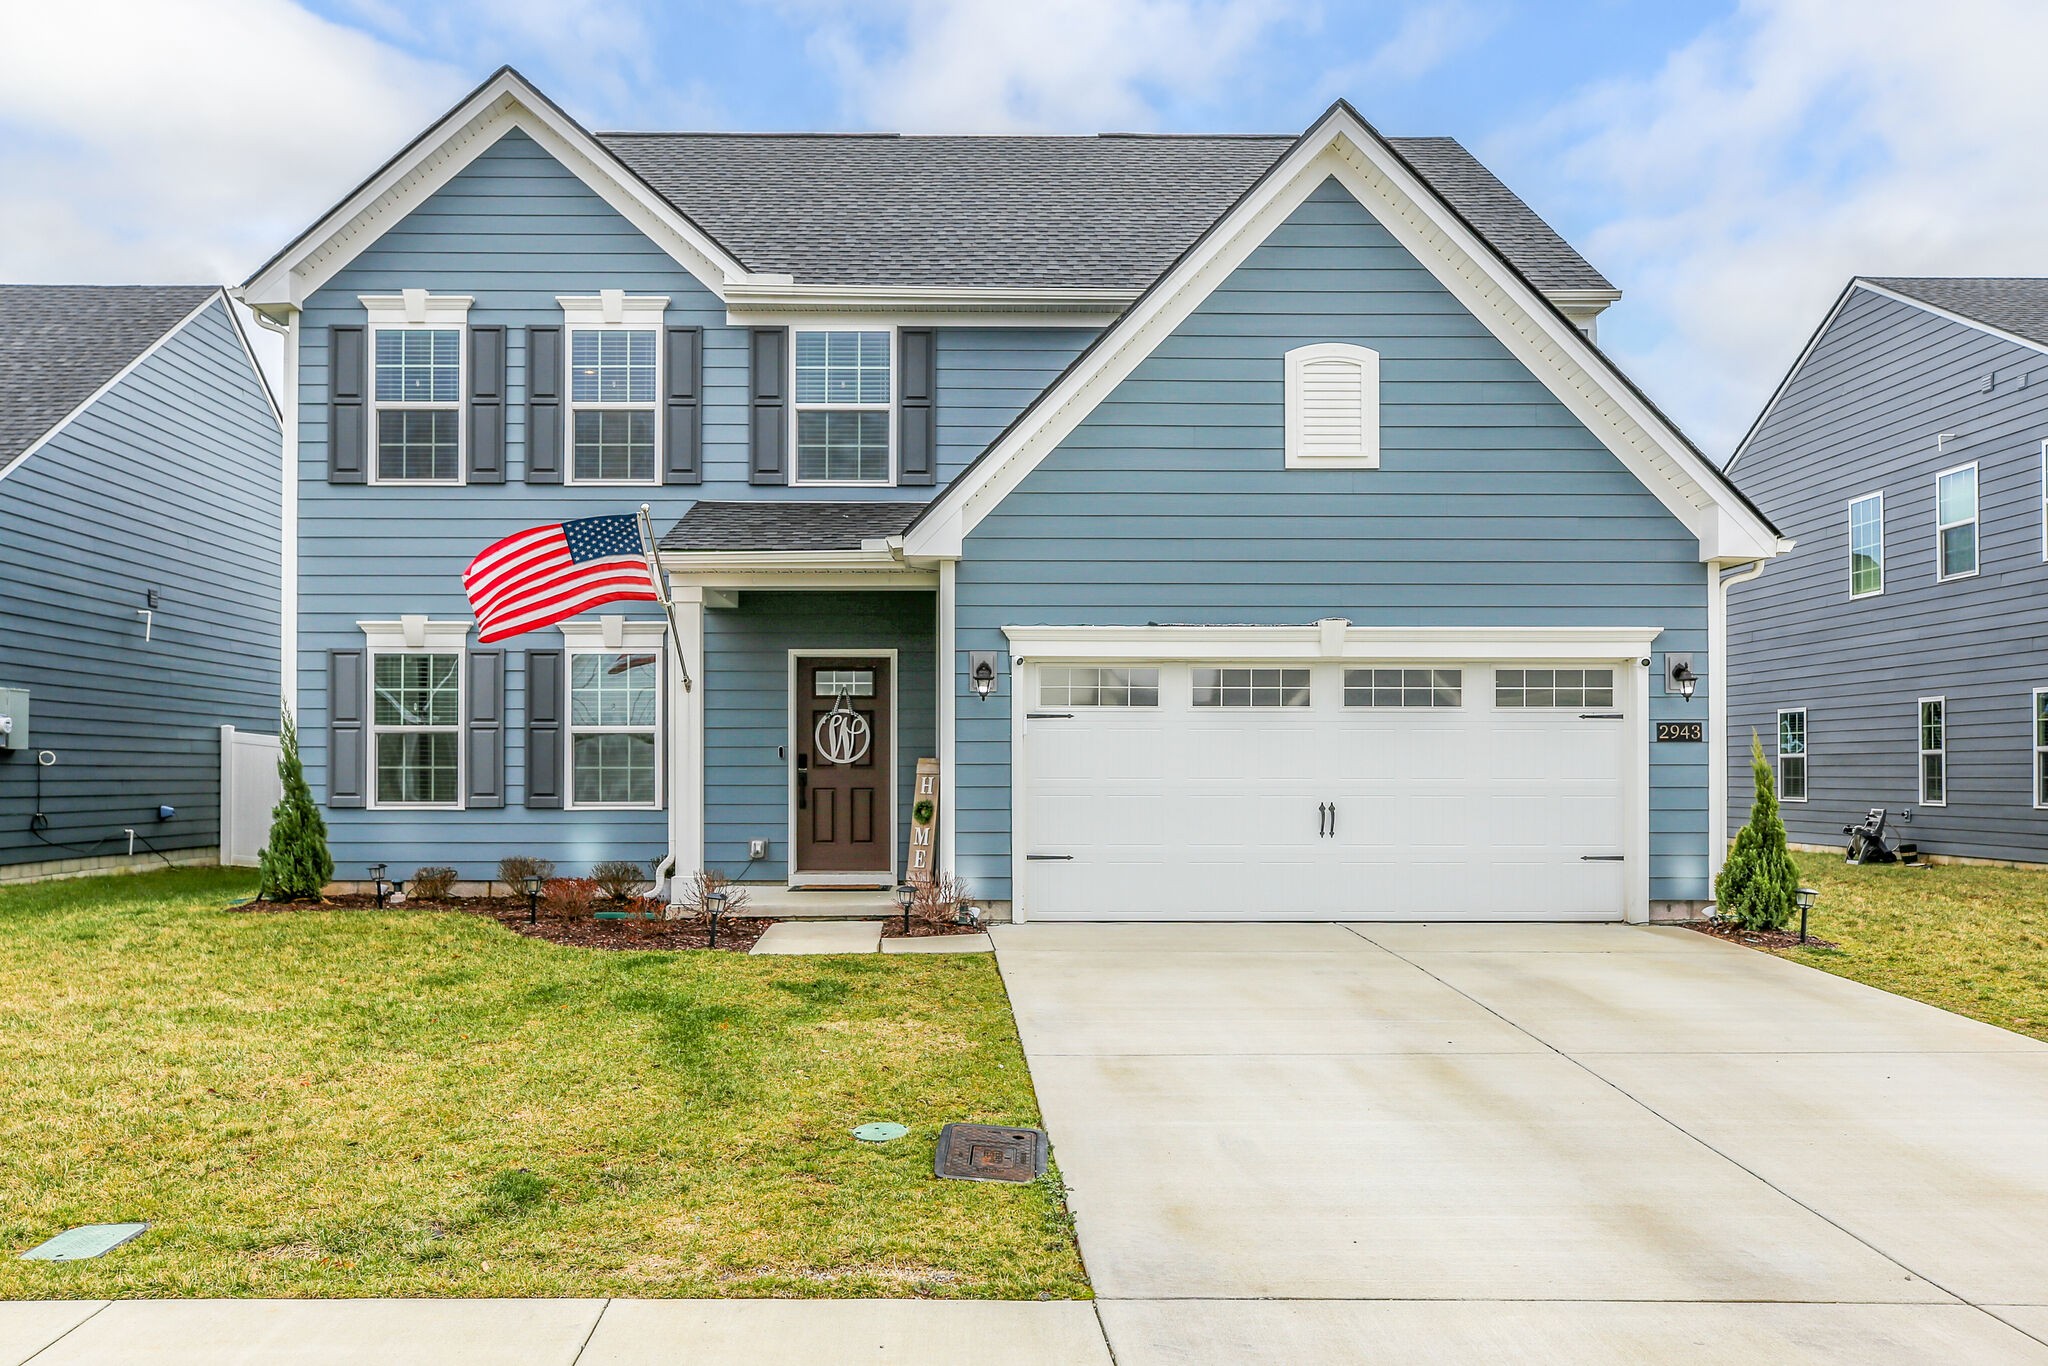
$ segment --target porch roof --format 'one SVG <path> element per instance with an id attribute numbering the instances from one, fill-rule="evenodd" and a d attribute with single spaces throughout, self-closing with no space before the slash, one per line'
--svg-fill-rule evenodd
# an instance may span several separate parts
<path id="1" fill-rule="evenodd" d="M 865 542 L 899 535 L 924 508 L 923 502 L 887 501 L 831 502 L 699 501 L 659 540 L 662 552 L 805 551 L 859 551 Z"/>

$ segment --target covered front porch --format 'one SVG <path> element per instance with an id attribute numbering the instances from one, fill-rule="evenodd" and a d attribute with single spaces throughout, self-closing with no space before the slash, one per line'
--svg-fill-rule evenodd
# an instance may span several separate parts
<path id="1" fill-rule="evenodd" d="M 662 539 L 661 557 L 677 610 L 682 651 L 695 676 L 672 727 L 670 765 L 676 776 L 671 831 L 680 887 L 701 867 L 752 887 L 750 899 L 762 909 L 772 900 L 778 913 L 863 914 L 880 907 L 905 872 L 918 761 L 940 755 L 939 570 L 906 564 L 887 543 L 917 509 L 903 504 L 699 504 Z"/>

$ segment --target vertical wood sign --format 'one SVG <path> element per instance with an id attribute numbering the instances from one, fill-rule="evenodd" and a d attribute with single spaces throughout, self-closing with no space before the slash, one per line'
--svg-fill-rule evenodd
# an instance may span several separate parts
<path id="1" fill-rule="evenodd" d="M 938 759 L 927 757 L 917 759 L 909 835 L 909 848 L 906 863 L 908 882 L 921 887 L 931 886 L 936 873 L 935 856 L 940 794 Z"/>

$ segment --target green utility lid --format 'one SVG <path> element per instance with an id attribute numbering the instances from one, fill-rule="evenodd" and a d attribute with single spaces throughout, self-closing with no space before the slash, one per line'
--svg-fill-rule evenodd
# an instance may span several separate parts
<path id="1" fill-rule="evenodd" d="M 850 1132 L 858 1139 L 864 1142 L 877 1143 L 890 1141 L 905 1136 L 909 1131 L 907 1127 L 899 1123 L 891 1122 L 871 1122 L 856 1127 Z"/>
<path id="2" fill-rule="evenodd" d="M 21 1255 L 19 1259 L 64 1261 L 95 1258 L 139 1236 L 150 1226 L 145 1222 L 80 1226 L 61 1233 Z"/>

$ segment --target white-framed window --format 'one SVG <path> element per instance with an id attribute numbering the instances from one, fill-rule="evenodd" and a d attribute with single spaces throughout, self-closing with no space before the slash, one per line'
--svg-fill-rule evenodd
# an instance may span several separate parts
<path id="1" fill-rule="evenodd" d="M 1805 802 L 1807 798 L 1807 714 L 1804 708 L 1782 710 L 1778 711 L 1777 770 L 1778 794 L 1782 802 Z"/>
<path id="2" fill-rule="evenodd" d="M 1850 597 L 1857 598 L 1882 594 L 1884 585 L 1884 551 L 1883 496 L 1881 491 L 1851 501 L 1848 506 L 1849 566 Z"/>
<path id="3" fill-rule="evenodd" d="M 1456 708 L 1462 706 L 1462 669 L 1385 667 L 1381 668 L 1347 668 L 1344 673 L 1344 705 L 1348 707 L 1406 708 Z"/>
<path id="4" fill-rule="evenodd" d="M 463 651 L 438 649 L 383 649 L 370 652 L 372 807 L 456 809 L 462 806 Z"/>
<path id="5" fill-rule="evenodd" d="M 2034 804 L 2037 808 L 2048 809 L 2048 688 L 2034 690 L 2031 696 L 2030 721 L 2034 754 Z"/>
<path id="6" fill-rule="evenodd" d="M 892 328 L 799 328 L 791 331 L 792 379 L 793 483 L 804 485 L 889 485 L 893 483 L 894 369 L 895 334 Z"/>
<path id="7" fill-rule="evenodd" d="M 842 696 L 868 698 L 876 695 L 876 672 L 873 668 L 855 667 L 851 668 L 821 668 L 814 671 L 813 679 L 814 697 Z"/>
<path id="8" fill-rule="evenodd" d="M 640 485 L 660 483 L 662 329 L 668 296 L 627 296 L 623 290 L 606 290 L 595 296 L 557 296 L 566 323 L 568 482 L 573 484 Z"/>
<path id="9" fill-rule="evenodd" d="M 1975 463 L 1940 472 L 1936 477 L 1937 546 L 1937 581 L 1973 575 L 1978 572 L 1979 558 L 1978 531 L 1978 471 Z"/>
<path id="10" fill-rule="evenodd" d="M 1377 468 L 1380 462 L 1379 353 L 1364 346 L 1334 342 L 1309 345 L 1288 351 L 1284 358 L 1284 460 L 1286 468 Z"/>
<path id="11" fill-rule="evenodd" d="M 1613 668 L 1499 668 L 1494 671 L 1495 706 L 1499 708 L 1609 707 L 1614 705 L 1615 688 Z"/>
<path id="12" fill-rule="evenodd" d="M 1155 707 L 1159 705 L 1159 669 L 1155 666 L 1047 665 L 1038 670 L 1039 704 L 1043 706 L 1118 707 Z"/>
<path id="13" fill-rule="evenodd" d="M 1920 804 L 1928 806 L 1946 805 L 1946 762 L 1945 697 L 1920 698 L 1918 705 L 1919 793 Z"/>
<path id="14" fill-rule="evenodd" d="M 661 653 L 657 648 L 572 648 L 568 651 L 569 805 L 575 808 L 655 808 L 660 802 Z"/>
<path id="15" fill-rule="evenodd" d="M 369 320 L 370 482 L 377 484 L 455 485 L 464 483 L 465 398 L 467 382 L 466 330 L 470 296 L 434 296 L 419 288 L 388 296 L 359 296 Z"/>
<path id="16" fill-rule="evenodd" d="M 1192 705 L 1199 708 L 1305 708 L 1311 705 L 1310 669 L 1305 668 L 1240 666 L 1196 667 L 1192 669 Z"/>

